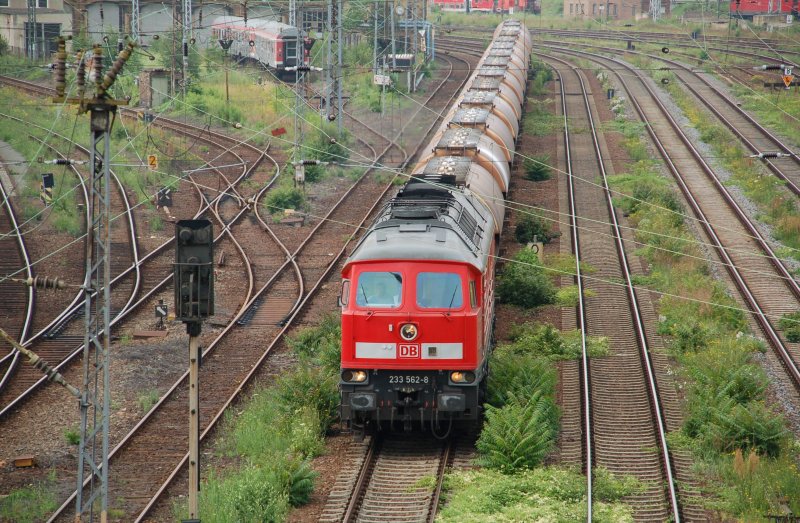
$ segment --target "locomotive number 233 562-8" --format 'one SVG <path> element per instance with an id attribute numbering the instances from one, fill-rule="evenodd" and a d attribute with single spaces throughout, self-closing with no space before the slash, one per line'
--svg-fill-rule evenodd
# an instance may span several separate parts
<path id="1" fill-rule="evenodd" d="M 429 376 L 409 375 L 389 375 L 389 384 L 428 384 L 430 380 Z"/>

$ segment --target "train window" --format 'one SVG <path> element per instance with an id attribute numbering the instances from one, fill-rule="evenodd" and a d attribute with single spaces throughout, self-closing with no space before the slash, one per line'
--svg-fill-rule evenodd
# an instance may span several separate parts
<path id="1" fill-rule="evenodd" d="M 457 274 L 451 273 L 426 273 L 424 272 L 417 275 L 416 294 L 417 306 L 421 308 L 461 308 L 463 304 L 461 277 Z"/>
<path id="2" fill-rule="evenodd" d="M 471 280 L 469 283 L 470 303 L 472 308 L 476 308 L 477 306 L 477 299 L 476 284 L 474 280 Z"/>
<path id="3" fill-rule="evenodd" d="M 356 304 L 361 307 L 372 308 L 394 308 L 400 305 L 402 298 L 402 274 L 394 272 L 362 272 L 358 278 L 358 283 L 356 291 Z"/>
<path id="4" fill-rule="evenodd" d="M 340 306 L 345 306 L 349 304 L 350 280 L 344 280 L 342 283 L 340 298 Z"/>

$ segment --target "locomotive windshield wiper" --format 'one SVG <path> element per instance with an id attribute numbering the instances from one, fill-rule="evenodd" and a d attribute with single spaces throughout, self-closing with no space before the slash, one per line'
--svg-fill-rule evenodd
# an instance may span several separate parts
<path id="1" fill-rule="evenodd" d="M 363 285 L 359 284 L 359 288 L 361 291 L 364 298 L 365 304 L 367 304 L 368 306 L 369 302 L 367 296 L 363 287 Z"/>
<path id="2" fill-rule="evenodd" d="M 447 316 L 449 317 L 454 300 L 456 293 L 459 288 L 459 285 L 454 285 L 454 290 L 452 294 L 450 302 L 449 301 Z"/>

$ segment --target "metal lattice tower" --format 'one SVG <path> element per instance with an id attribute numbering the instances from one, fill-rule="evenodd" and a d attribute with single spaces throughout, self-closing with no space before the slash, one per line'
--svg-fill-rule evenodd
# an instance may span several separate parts
<path id="1" fill-rule="evenodd" d="M 329 121 L 337 120 L 337 131 L 340 138 L 342 133 L 342 88 L 341 84 L 342 50 L 342 26 L 341 22 L 342 0 L 327 0 L 328 15 L 327 26 L 328 38 L 327 55 L 325 105 L 326 113 Z M 336 113 L 334 113 L 334 96 L 336 100 Z"/>
<path id="2" fill-rule="evenodd" d="M 653 21 L 657 21 L 659 19 L 660 15 L 661 0 L 650 0 L 650 11 L 651 17 Z"/>
<path id="3" fill-rule="evenodd" d="M 140 23 L 140 9 L 139 0 L 132 0 L 131 27 L 131 38 L 133 42 L 137 44 L 139 43 Z"/>
<path id="4" fill-rule="evenodd" d="M 110 308 L 111 304 L 110 285 L 111 276 L 110 167 L 110 122 L 114 105 L 92 104 L 90 108 L 91 146 L 90 164 L 92 168 L 88 212 L 91 219 L 87 232 L 86 245 L 86 279 L 84 287 L 84 309 L 85 327 L 83 357 L 83 387 L 81 401 L 81 430 L 76 507 L 76 521 L 83 521 L 81 515 L 89 515 L 89 521 L 93 520 L 96 500 L 100 499 L 101 523 L 107 521 L 108 499 L 108 475 L 110 384 L 109 366 L 110 360 Z M 103 57 L 101 48 L 95 46 L 93 58 L 96 85 L 100 87 Z M 88 474 L 89 484 L 87 489 L 81 488 Z"/>
<path id="5" fill-rule="evenodd" d="M 28 57 L 33 59 L 38 58 L 37 34 L 36 7 L 37 0 L 28 0 L 27 6 L 28 24 L 28 32 L 26 36 L 26 48 L 28 55 Z"/>
<path id="6" fill-rule="evenodd" d="M 182 27 L 182 44 L 183 66 L 183 93 L 185 98 L 187 85 L 189 80 L 189 75 L 188 64 L 189 60 L 188 51 L 189 42 L 192 38 L 192 0 L 182 0 L 182 14 L 183 18 Z"/>
<path id="7" fill-rule="evenodd" d="M 292 26 L 297 27 L 297 9 L 296 0 L 289 0 L 289 12 L 288 25 Z"/>

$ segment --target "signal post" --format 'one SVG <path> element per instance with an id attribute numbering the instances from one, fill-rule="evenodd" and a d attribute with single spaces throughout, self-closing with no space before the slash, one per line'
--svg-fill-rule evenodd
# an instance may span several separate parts
<path id="1" fill-rule="evenodd" d="M 176 257 L 174 267 L 174 283 L 175 309 L 177 318 L 185 323 L 189 337 L 189 507 L 190 519 L 183 522 L 199 522 L 199 490 L 200 480 L 199 457 L 199 370 L 201 362 L 201 353 L 199 341 L 202 320 L 214 314 L 213 235 L 213 226 L 209 220 L 181 220 L 176 223 Z"/>

